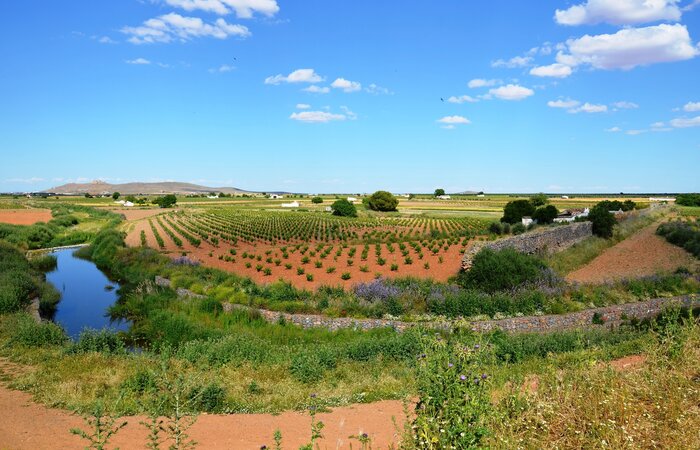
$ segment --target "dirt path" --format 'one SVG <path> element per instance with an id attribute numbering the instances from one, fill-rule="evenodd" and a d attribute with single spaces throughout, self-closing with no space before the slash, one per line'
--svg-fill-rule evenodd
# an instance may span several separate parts
<path id="1" fill-rule="evenodd" d="M 188 434 L 199 444 L 197 449 L 259 449 L 263 445 L 273 449 L 273 433 L 278 429 L 282 432 L 284 449 L 296 449 L 308 442 L 310 434 L 310 419 L 307 413 L 286 412 L 279 415 L 259 414 L 201 415 Z M 68 431 L 72 428 L 84 426 L 81 418 L 64 410 L 49 408 L 33 402 L 29 394 L 0 387 L 0 409 L 3 413 L 3 418 L 0 422 L 0 449 L 29 450 L 83 448 L 85 443 Z M 325 438 L 320 443 L 320 449 L 340 449 L 359 448 L 357 441 L 350 440 L 348 436 L 366 433 L 371 437 L 374 449 L 385 449 L 398 441 L 398 434 L 391 417 L 395 417 L 400 427 L 404 416 L 402 403 L 398 401 L 383 401 L 378 403 L 356 405 L 335 409 L 329 413 L 318 414 L 317 418 L 324 423 L 323 434 Z M 127 426 L 118 432 L 108 448 L 118 447 L 124 450 L 145 448 L 147 430 L 139 424 L 143 417 L 129 417 Z"/>
<path id="2" fill-rule="evenodd" d="M 568 274 L 566 280 L 584 283 L 602 283 L 607 281 L 651 275 L 661 271 L 672 271 L 682 266 L 692 269 L 698 262 L 687 252 L 681 248 L 671 244 L 655 234 L 658 223 L 645 228 L 623 241 L 607 249 L 588 264 Z"/>

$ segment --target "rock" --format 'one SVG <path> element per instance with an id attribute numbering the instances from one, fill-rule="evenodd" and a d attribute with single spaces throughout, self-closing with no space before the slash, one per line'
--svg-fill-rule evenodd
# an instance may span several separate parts
<path id="1" fill-rule="evenodd" d="M 156 285 L 161 287 L 170 288 L 171 286 L 171 281 L 168 279 L 163 277 L 157 276 L 156 276 L 154 281 Z"/>

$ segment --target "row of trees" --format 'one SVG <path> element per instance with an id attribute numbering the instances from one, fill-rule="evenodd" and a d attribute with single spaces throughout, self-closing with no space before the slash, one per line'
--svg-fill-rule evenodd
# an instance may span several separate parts
<path id="1" fill-rule="evenodd" d="M 399 201 L 394 195 L 387 191 L 378 191 L 370 196 L 363 199 L 363 204 L 370 210 L 382 212 L 390 212 L 397 211 L 397 208 Z M 354 204 L 346 199 L 339 199 L 331 205 L 331 209 L 334 215 L 349 217 L 357 217 L 357 210 Z M 311 202 L 318 203 L 313 200 Z"/>

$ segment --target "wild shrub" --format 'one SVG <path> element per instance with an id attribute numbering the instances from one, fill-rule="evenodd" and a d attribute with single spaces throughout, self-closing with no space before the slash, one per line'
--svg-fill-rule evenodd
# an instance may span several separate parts
<path id="1" fill-rule="evenodd" d="M 11 345 L 16 344 L 29 347 L 61 346 L 69 340 L 64 331 L 59 325 L 52 322 L 44 322 L 38 323 L 32 318 L 27 315 L 23 314 L 18 316 L 16 323 L 13 327 L 12 335 L 9 341 Z"/>
<path id="2" fill-rule="evenodd" d="M 68 349 L 68 353 L 75 354 L 94 353 L 121 354 L 126 353 L 126 349 L 124 343 L 115 332 L 108 330 L 100 330 L 86 329 L 80 333 L 79 337 Z"/>
<path id="3" fill-rule="evenodd" d="M 435 449 L 456 448 L 461 449 L 480 448 L 483 440 L 487 435 L 486 420 L 492 407 L 488 392 L 489 378 L 482 368 L 488 358 L 486 349 L 477 344 L 468 348 L 456 343 L 437 338 L 425 339 L 423 353 L 418 358 L 416 373 L 418 396 L 419 398 L 414 411 L 415 417 L 410 425 L 407 438 L 413 449 Z"/>
<path id="4" fill-rule="evenodd" d="M 460 274 L 459 281 L 463 286 L 479 289 L 489 293 L 514 288 L 526 282 L 533 282 L 541 278 L 546 267 L 543 261 L 534 256 L 524 254 L 510 248 L 497 251 L 486 248 L 475 255 L 471 269 Z"/>

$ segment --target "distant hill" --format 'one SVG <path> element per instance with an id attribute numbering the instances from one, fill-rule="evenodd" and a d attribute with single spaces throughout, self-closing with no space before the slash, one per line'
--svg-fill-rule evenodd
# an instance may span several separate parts
<path id="1" fill-rule="evenodd" d="M 138 182 L 119 184 L 112 184 L 97 180 L 88 183 L 70 183 L 48 189 L 42 192 L 48 193 L 65 194 L 75 194 L 82 195 L 86 193 L 93 195 L 97 195 L 109 193 L 118 192 L 124 195 L 153 194 L 201 194 L 213 192 L 221 192 L 229 194 L 236 194 L 255 193 L 233 187 L 209 187 L 189 183 L 173 182 L 158 182 L 154 183 Z"/>

